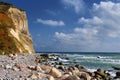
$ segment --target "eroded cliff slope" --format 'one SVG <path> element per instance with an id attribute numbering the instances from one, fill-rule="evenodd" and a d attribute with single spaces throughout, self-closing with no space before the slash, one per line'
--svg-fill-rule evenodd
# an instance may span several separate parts
<path id="1" fill-rule="evenodd" d="M 34 50 L 31 36 L 30 35 L 28 29 L 28 24 L 25 11 L 15 7 L 12 5 L 8 3 L 6 3 L 0 2 L 0 54 L 18 53 L 34 53 Z"/>

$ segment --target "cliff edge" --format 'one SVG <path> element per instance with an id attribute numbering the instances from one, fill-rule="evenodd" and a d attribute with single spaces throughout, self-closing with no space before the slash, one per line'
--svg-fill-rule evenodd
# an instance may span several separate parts
<path id="1" fill-rule="evenodd" d="M 28 30 L 28 24 L 26 16 L 26 12 L 25 11 L 15 7 L 11 4 L 2 2 L 0 2 L 0 54 L 18 53 L 34 53 L 33 42 L 32 44 L 32 39 Z"/>

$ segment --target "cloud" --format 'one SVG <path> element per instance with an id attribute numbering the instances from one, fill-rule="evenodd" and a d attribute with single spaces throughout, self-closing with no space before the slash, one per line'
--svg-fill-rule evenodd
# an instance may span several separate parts
<path id="1" fill-rule="evenodd" d="M 76 13 L 79 13 L 82 9 L 83 11 L 84 5 L 84 4 L 83 0 L 62 0 L 62 1 L 65 5 L 69 7 L 73 7 Z"/>
<path id="2" fill-rule="evenodd" d="M 75 28 L 73 32 L 71 33 L 67 33 L 57 32 L 55 33 L 55 37 L 62 43 L 60 44 L 64 44 L 61 46 L 67 46 L 68 48 L 68 50 L 73 50 L 77 51 L 86 50 L 87 52 L 87 49 L 91 50 L 91 48 L 95 47 L 94 48 L 96 47 L 94 46 L 93 45 L 94 42 L 94 45 L 98 46 L 96 45 L 100 44 L 96 42 L 97 40 L 97 36 L 96 38 L 97 32 L 97 30 L 95 29 L 91 29 L 87 28 L 89 29 L 85 28 Z M 72 49 L 71 47 L 72 45 Z"/>
<path id="3" fill-rule="evenodd" d="M 102 21 L 103 23 L 99 25 L 96 26 L 100 26 L 98 27 L 99 35 L 107 37 L 119 37 L 120 31 L 119 32 L 120 26 L 120 19 L 119 21 L 120 15 L 120 3 L 115 3 L 110 1 L 108 2 L 100 2 L 100 4 L 94 4 L 93 6 L 95 13 L 95 15 L 99 17 Z M 92 24 L 91 26 L 93 26 Z M 102 34 L 103 33 L 105 34 Z"/>
<path id="4" fill-rule="evenodd" d="M 97 25 L 104 23 L 103 22 L 99 17 L 95 16 L 94 15 L 93 19 L 86 19 L 83 17 L 78 20 L 78 23 L 82 23 L 86 24 Z"/>
<path id="5" fill-rule="evenodd" d="M 54 26 L 64 26 L 66 24 L 62 21 L 59 21 L 49 20 L 37 19 L 37 22 L 45 25 Z"/>
<path id="6" fill-rule="evenodd" d="M 100 4 L 93 3 L 92 15 L 94 15 L 90 18 L 88 18 L 82 17 L 78 19 L 78 24 L 80 24 L 80 27 L 78 27 L 74 28 L 73 32 L 69 33 L 57 32 L 55 34 L 56 41 L 57 40 L 64 45 L 61 46 L 67 46 L 69 50 L 74 49 L 76 51 L 77 48 L 77 51 L 109 51 L 120 51 L 118 48 L 120 43 L 119 41 L 120 39 L 120 7 L 120 3 L 116 3 L 110 1 L 106 2 L 100 2 Z M 82 27 L 81 25 L 82 23 Z M 71 47 L 72 45 L 72 49 Z"/>

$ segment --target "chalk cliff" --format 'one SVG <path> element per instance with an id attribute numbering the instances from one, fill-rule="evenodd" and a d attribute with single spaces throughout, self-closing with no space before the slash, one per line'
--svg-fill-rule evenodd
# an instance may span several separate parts
<path id="1" fill-rule="evenodd" d="M 0 2 L 0 54 L 18 53 L 34 53 L 33 42 L 32 44 L 32 39 L 28 30 L 28 24 L 26 16 L 26 12 L 23 10 L 13 6 L 13 5 L 8 3 Z"/>

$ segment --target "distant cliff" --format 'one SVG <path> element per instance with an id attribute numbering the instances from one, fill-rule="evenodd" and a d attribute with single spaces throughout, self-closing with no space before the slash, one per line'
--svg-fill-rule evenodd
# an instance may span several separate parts
<path id="1" fill-rule="evenodd" d="M 18 53 L 34 53 L 34 50 L 31 36 L 30 35 L 28 29 L 28 24 L 26 16 L 26 12 L 23 10 L 15 7 L 11 4 L 2 2 L 0 2 L 0 54 Z"/>

